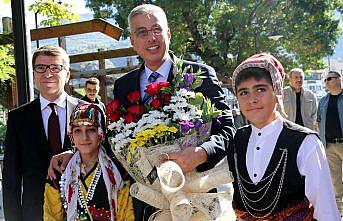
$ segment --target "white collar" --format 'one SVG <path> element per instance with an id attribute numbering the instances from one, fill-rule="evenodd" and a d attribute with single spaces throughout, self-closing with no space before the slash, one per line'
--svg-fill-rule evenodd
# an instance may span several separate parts
<path id="1" fill-rule="evenodd" d="M 52 102 L 46 99 L 40 94 L 39 96 L 41 108 L 41 110 L 45 109 L 48 105 L 50 103 L 54 103 L 58 106 L 62 108 L 65 108 L 66 104 L 67 94 L 64 90 L 63 92 L 56 100 L 52 101 Z"/>
<path id="2" fill-rule="evenodd" d="M 255 125 L 251 125 L 252 127 L 252 136 L 267 136 L 278 131 L 281 131 L 283 127 L 283 119 L 280 113 L 278 112 L 276 112 L 276 119 L 267 125 L 260 129 L 254 126 Z"/>
<path id="3" fill-rule="evenodd" d="M 172 61 L 170 57 L 168 57 L 166 61 L 155 71 L 153 71 L 150 69 L 145 65 L 145 77 L 148 79 L 152 72 L 158 72 L 162 77 L 163 75 L 163 78 L 167 80 L 168 78 L 169 72 L 172 65 Z"/>

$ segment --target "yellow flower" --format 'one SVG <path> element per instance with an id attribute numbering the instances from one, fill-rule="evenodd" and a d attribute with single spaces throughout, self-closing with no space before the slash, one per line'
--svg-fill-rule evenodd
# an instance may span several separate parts
<path id="1" fill-rule="evenodd" d="M 148 129 L 137 133 L 135 138 L 131 140 L 130 145 L 129 143 L 127 158 L 127 162 L 131 161 L 132 157 L 136 152 L 138 147 L 148 147 L 152 146 L 169 141 L 175 138 L 174 134 L 178 133 L 178 128 L 177 128 L 173 126 L 170 127 L 166 125 L 157 125 L 152 129 Z"/>

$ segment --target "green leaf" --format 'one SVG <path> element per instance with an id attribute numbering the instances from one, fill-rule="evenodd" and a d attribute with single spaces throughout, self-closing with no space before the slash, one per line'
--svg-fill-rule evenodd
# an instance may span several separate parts
<path id="1" fill-rule="evenodd" d="M 29 10 L 39 14 L 46 17 L 46 19 L 45 19 L 40 22 L 40 26 L 45 27 L 53 26 L 62 25 L 62 22 L 73 22 L 78 20 L 79 16 L 76 14 L 71 12 L 70 10 L 74 6 L 67 4 L 63 4 L 61 5 L 56 2 L 56 3 L 52 0 L 44 0 L 46 1 L 39 0 L 35 0 L 37 1 L 29 6 Z"/>

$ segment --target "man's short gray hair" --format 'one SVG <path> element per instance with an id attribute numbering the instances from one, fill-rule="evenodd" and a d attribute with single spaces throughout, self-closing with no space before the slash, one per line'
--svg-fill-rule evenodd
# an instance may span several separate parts
<path id="1" fill-rule="evenodd" d="M 131 11 L 128 17 L 128 23 L 131 33 L 134 31 L 131 28 L 131 24 L 133 17 L 140 14 L 147 15 L 153 15 L 161 21 L 162 21 L 163 28 L 168 28 L 168 23 L 166 15 L 162 8 L 161 8 L 158 6 L 150 4 L 144 4 L 140 5 L 131 10 Z"/>
<path id="2" fill-rule="evenodd" d="M 293 68 L 289 73 L 289 77 L 291 77 L 293 73 L 300 73 L 303 77 L 304 75 L 304 73 L 302 69 L 300 68 Z"/>

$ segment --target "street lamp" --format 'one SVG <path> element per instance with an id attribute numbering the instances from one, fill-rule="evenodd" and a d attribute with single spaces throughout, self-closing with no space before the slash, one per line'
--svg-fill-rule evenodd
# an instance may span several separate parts
<path id="1" fill-rule="evenodd" d="M 273 35 L 268 37 L 268 39 L 270 39 L 276 41 L 283 37 L 283 35 L 277 34 L 274 35 L 273 33 Z"/>
<path id="2" fill-rule="evenodd" d="M 283 37 L 283 35 L 279 34 L 279 33 L 274 31 L 272 34 L 273 35 L 268 36 L 268 40 L 269 39 L 276 41 Z"/>

